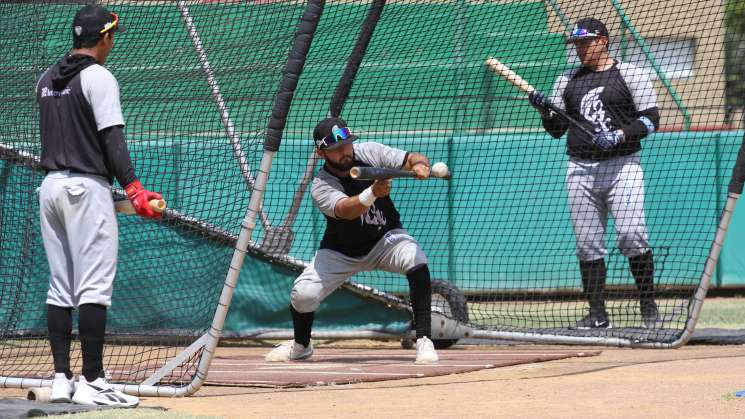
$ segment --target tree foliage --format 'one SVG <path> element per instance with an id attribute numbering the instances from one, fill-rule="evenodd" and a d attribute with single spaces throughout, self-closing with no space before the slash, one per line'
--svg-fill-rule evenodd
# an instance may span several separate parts
<path id="1" fill-rule="evenodd" d="M 725 40 L 725 65 L 726 87 L 726 101 L 727 105 L 735 107 L 741 107 L 745 106 L 745 0 L 727 0 L 725 4 L 725 19 L 727 34 Z"/>
<path id="2" fill-rule="evenodd" d="M 745 0 L 727 0 L 725 4 L 725 20 L 727 28 L 730 31 L 739 34 L 745 34 Z"/>

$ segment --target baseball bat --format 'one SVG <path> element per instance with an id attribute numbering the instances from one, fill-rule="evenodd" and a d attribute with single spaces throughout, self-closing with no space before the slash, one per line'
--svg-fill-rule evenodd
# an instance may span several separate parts
<path id="1" fill-rule="evenodd" d="M 34 387 L 29 389 L 26 396 L 27 400 L 35 401 L 39 402 L 46 403 L 50 402 L 51 396 L 51 387 Z"/>
<path id="2" fill-rule="evenodd" d="M 506 80 L 526 93 L 529 94 L 536 90 L 533 86 L 512 70 L 506 65 L 495 58 L 490 57 L 485 61 L 490 70 L 500 75 Z M 562 117 L 566 120 L 574 125 L 590 137 L 594 136 L 595 134 L 589 130 L 578 121 L 571 117 L 563 110 L 548 102 L 547 107 L 554 112 Z"/>
<path id="3" fill-rule="evenodd" d="M 350 175 L 353 179 L 360 180 L 376 180 L 407 177 L 416 177 L 415 173 L 412 171 L 385 168 L 365 167 L 352 167 L 350 170 Z"/>
<path id="4" fill-rule="evenodd" d="M 502 63 L 498 60 L 492 57 L 489 57 L 486 62 L 490 70 L 498 74 L 527 94 L 533 93 L 536 89 L 506 65 Z"/>
<path id="5" fill-rule="evenodd" d="M 408 177 L 413 178 L 417 175 L 412 171 L 385 168 L 365 167 L 352 167 L 350 170 L 350 175 L 353 179 L 360 180 L 376 180 Z M 446 175 L 439 177 L 433 174 L 429 178 L 439 178 L 449 180 L 450 178 L 449 170 Z"/>
<path id="6" fill-rule="evenodd" d="M 136 213 L 134 208 L 132 204 L 129 200 L 114 201 L 116 213 L 117 212 L 128 215 L 132 215 Z M 166 201 L 162 199 L 156 200 L 149 200 L 149 206 L 154 212 L 161 213 L 165 211 L 167 206 Z"/>

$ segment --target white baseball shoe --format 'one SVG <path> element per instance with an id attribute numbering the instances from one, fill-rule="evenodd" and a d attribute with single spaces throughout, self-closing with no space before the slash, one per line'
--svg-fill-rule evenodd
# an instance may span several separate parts
<path id="1" fill-rule="evenodd" d="M 50 401 L 53 403 L 72 403 L 72 396 L 75 390 L 75 385 L 74 378 L 68 379 L 64 373 L 55 373 L 51 388 L 51 392 Z"/>
<path id="2" fill-rule="evenodd" d="M 284 362 L 292 360 L 302 360 L 310 358 L 313 354 L 314 351 L 312 342 L 306 347 L 292 340 L 284 342 L 276 347 L 265 356 L 265 360 L 269 362 Z"/>
<path id="3" fill-rule="evenodd" d="M 418 338 L 416 342 L 417 354 L 415 362 L 416 364 L 435 363 L 439 361 L 439 357 L 435 350 L 433 342 L 425 336 L 426 337 Z"/>
<path id="4" fill-rule="evenodd" d="M 125 394 L 115 389 L 103 378 L 98 378 L 90 383 L 81 374 L 75 393 L 73 394 L 72 401 L 78 404 L 96 406 L 135 407 L 140 403 L 137 397 Z"/>

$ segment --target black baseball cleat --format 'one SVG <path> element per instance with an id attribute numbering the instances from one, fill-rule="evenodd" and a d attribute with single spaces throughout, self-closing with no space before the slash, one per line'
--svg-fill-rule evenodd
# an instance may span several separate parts
<path id="1" fill-rule="evenodd" d="M 576 329 L 607 329 L 612 328 L 612 324 L 610 322 L 608 318 L 607 313 L 601 312 L 596 313 L 591 311 L 591 312 L 581 319 L 576 322 Z"/>
<path id="2" fill-rule="evenodd" d="M 662 320 L 659 314 L 657 306 L 654 301 L 646 301 L 640 303 L 642 322 L 642 327 L 647 328 L 656 328 L 661 326 Z"/>

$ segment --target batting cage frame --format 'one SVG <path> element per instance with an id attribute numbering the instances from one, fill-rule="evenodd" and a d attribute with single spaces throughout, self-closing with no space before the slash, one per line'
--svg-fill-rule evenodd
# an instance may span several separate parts
<path id="1" fill-rule="evenodd" d="M 682 51 L 696 26 L 677 32 L 649 23 L 655 17 L 624 8 L 619 0 L 589 5 L 581 1 L 436 2 L 371 0 L 328 3 L 322 0 L 253 2 L 177 0 L 153 3 L 120 0 L 99 2 L 137 18 L 135 27 L 163 28 L 162 67 L 146 54 L 130 48 L 110 60 L 114 75 L 121 73 L 122 105 L 138 104 L 127 117 L 137 169 L 171 201 L 159 223 L 120 217 L 123 245 L 119 255 L 123 289 L 117 288 L 106 338 L 111 380 L 119 391 L 142 396 L 189 396 L 204 384 L 220 338 L 292 339 L 292 329 L 273 320 L 246 330 L 226 330 L 229 309 L 240 286 L 252 287 L 252 302 L 271 303 L 286 319 L 290 285 L 261 283 L 249 269 L 264 265 L 271 280 L 293 277 L 307 267 L 325 225 L 307 193 L 320 163 L 310 140 L 311 127 L 324 116 L 344 117 L 361 139 L 428 154 L 433 162 L 444 159 L 453 171 L 452 180 L 416 184 L 399 179 L 404 192 L 394 192 L 404 223 L 427 252 L 433 274 L 432 329 L 435 345 L 443 350 L 465 337 L 525 342 L 659 348 L 679 348 L 692 337 L 745 181 L 745 137 L 739 142 L 741 128 L 724 124 L 719 107 L 698 97 L 697 92 L 725 90 L 710 80 L 725 44 L 716 32 L 699 42 L 700 54 L 715 64 L 686 64 Z M 563 143 L 551 142 L 523 92 L 556 91 L 554 82 L 579 62 L 565 38 L 575 33 L 575 22 L 591 13 L 609 25 L 614 56 L 644 68 L 656 89 L 663 123 L 645 128 L 652 141 L 642 152 L 651 205 L 649 250 L 654 250 L 659 319 L 652 327 L 639 326 L 638 298 L 645 288 L 627 284 L 634 267 L 620 269 L 629 249 L 608 250 L 608 287 L 600 292 L 620 324 L 614 328 L 575 327 L 592 297 L 575 264 L 575 238 L 566 208 L 565 185 L 554 180 L 567 165 Z M 22 45 L 7 52 L 12 73 L 4 76 L 13 90 L 0 112 L 14 121 L 0 124 L 0 223 L 0 387 L 50 387 L 49 360 L 38 282 L 45 271 L 38 227 L 35 189 L 45 174 L 39 165 L 38 110 L 29 101 L 31 85 L 66 47 L 49 28 L 63 28 L 81 1 L 19 1 L 28 15 L 0 8 L 0 27 Z M 383 312 L 396 312 L 403 325 L 319 327 L 312 334 L 317 339 L 401 339 L 404 344 L 413 337 L 408 290 L 389 273 L 361 273 L 343 284 L 344 291 Z M 715 208 L 675 205 L 675 187 L 693 195 L 714 188 Z M 543 111 L 556 114 L 590 137 L 596 135 L 564 104 L 549 102 Z M 40 14 L 32 29 L 35 35 L 23 37 L 12 20 Z M 142 49 L 162 47 L 131 28 Z M 700 25 L 723 21 L 718 12 L 709 12 Z M 115 202 L 127 198 L 116 186 L 111 190 Z M 658 180 L 667 172 L 684 179 L 667 182 Z M 162 275 L 147 268 L 165 261 Z M 137 294 L 142 282 L 155 294 Z M 523 238 L 538 237 L 536 247 Z M 654 11 L 670 10 L 666 2 Z M 116 67 L 118 58 L 130 67 Z"/>
<path id="2" fill-rule="evenodd" d="M 227 105 L 224 99 L 186 1 L 180 0 L 175 3 L 181 15 L 189 37 L 197 54 L 200 66 L 209 87 L 227 137 L 230 141 L 234 156 L 246 185 L 252 192 L 245 218 L 237 237 L 221 228 L 169 209 L 164 212 L 163 218 L 175 223 L 184 229 L 195 231 L 211 240 L 235 249 L 209 330 L 189 345 L 179 354 L 157 369 L 139 384 L 114 384 L 115 388 L 126 393 L 145 396 L 187 396 L 197 391 L 203 384 L 219 340 L 243 260 L 250 247 L 256 249 L 257 245 L 251 244 L 251 237 L 257 218 L 267 227 L 269 222 L 261 207 L 262 194 L 266 184 L 273 157 L 278 147 L 290 103 L 323 7 L 323 1 L 309 1 L 298 24 L 293 47 L 286 65 L 267 132 L 264 156 L 255 178 L 248 164 Z M 42 172 L 38 156 L 4 143 L 0 148 L 3 160 L 28 168 L 35 172 Z M 155 385 L 185 363 L 192 361 L 196 357 L 198 361 L 192 379 L 183 386 Z M 50 387 L 52 379 L 0 376 L 0 387 Z M 121 190 L 113 189 L 114 200 L 126 199 L 126 195 Z"/>

